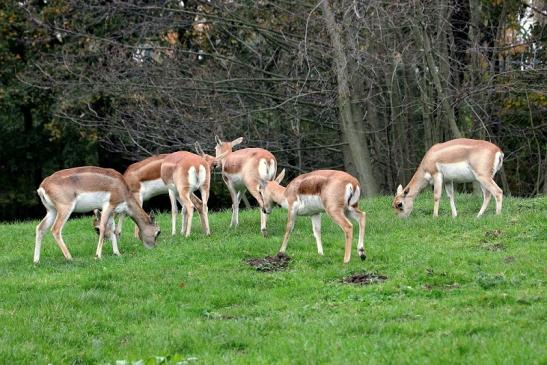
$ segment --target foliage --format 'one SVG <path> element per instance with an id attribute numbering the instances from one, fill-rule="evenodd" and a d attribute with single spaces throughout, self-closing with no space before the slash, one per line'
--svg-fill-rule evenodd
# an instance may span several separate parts
<path id="1" fill-rule="evenodd" d="M 21 80 L 30 66 L 36 62 L 42 52 L 49 52 L 54 46 L 54 42 L 44 29 L 30 29 L 24 10 L 15 2 L 8 1 L 0 4 L 0 30 L 2 34 L 0 40 L 0 221 L 23 217 L 36 216 L 37 210 L 42 211 L 35 190 L 44 177 L 61 168 L 77 165 L 98 165 L 97 140 L 92 131 L 57 120 L 52 116 L 51 107 L 55 102 L 54 94 L 47 88 L 36 88 Z"/>

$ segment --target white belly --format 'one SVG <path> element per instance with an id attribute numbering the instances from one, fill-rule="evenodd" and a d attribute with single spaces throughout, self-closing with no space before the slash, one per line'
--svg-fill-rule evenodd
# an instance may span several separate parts
<path id="1" fill-rule="evenodd" d="M 95 209 L 103 209 L 105 205 L 109 203 L 110 199 L 110 192 L 87 192 L 83 193 L 79 193 L 75 200 L 74 212 L 82 213 L 89 212 Z"/>
<path id="2" fill-rule="evenodd" d="M 240 191 L 245 189 L 245 185 L 242 176 L 239 174 L 225 174 L 226 178 L 232 182 L 232 184 L 236 190 Z"/>
<path id="3" fill-rule="evenodd" d="M 158 195 L 167 194 L 169 190 L 161 178 L 160 179 L 150 180 L 141 182 L 140 192 L 143 202 L 149 200 L 149 199 Z"/>
<path id="4" fill-rule="evenodd" d="M 459 163 L 441 164 L 437 164 L 437 168 L 442 173 L 444 181 L 465 182 L 471 182 L 476 180 L 475 175 L 470 165 L 466 162 L 457 162 Z"/>
<path id="5" fill-rule="evenodd" d="M 324 207 L 320 196 L 316 195 L 299 195 L 297 202 L 294 204 L 297 204 L 296 212 L 298 216 L 299 215 L 305 216 L 314 215 L 320 213 L 324 211 Z"/>

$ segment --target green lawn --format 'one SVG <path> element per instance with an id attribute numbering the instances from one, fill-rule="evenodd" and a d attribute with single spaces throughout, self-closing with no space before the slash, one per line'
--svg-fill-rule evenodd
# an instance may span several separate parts
<path id="1" fill-rule="evenodd" d="M 356 253 L 355 236 L 350 265 L 343 266 L 343 236 L 341 230 L 323 214 L 324 258 L 317 255 L 309 217 L 299 217 L 286 253 L 293 258 L 286 271 L 271 273 L 256 272 L 243 262 L 246 258 L 273 255 L 279 250 L 287 213 L 279 207 L 270 217 L 268 240 L 259 235 L 259 211 L 242 211 L 238 229 L 229 229 L 230 211 L 210 215 L 212 235 L 205 237 L 195 216 L 192 237 L 170 236 L 170 215 L 159 216 L 163 232 L 155 250 L 147 250 L 132 236 L 133 224 L 127 222 L 120 246 L 122 257 L 113 257 L 110 244 L 106 243 L 102 261 L 95 260 L 96 236 L 91 227 L 91 218 L 69 220 L 63 234 L 75 261 L 65 262 L 50 233 L 45 237 L 40 265 L 32 265 L 35 222 L 0 225 L 0 364 L 114 363 L 118 360 L 156 362 L 155 356 L 170 357 L 171 363 L 302 364 L 414 363 L 543 364 L 547 362 L 546 290 L 547 199 L 505 199 L 502 216 L 493 216 L 493 201 L 482 219 L 475 219 L 482 200 L 475 196 L 458 194 L 456 200 L 460 216 L 451 219 L 447 200 L 443 198 L 440 218 L 432 219 L 432 196 L 420 195 L 411 218 L 402 221 L 392 213 L 390 196 L 360 202 L 367 215 L 367 261 L 361 262 Z M 354 286 L 341 283 L 342 277 L 364 271 L 387 275 L 387 281 L 366 286 Z"/>

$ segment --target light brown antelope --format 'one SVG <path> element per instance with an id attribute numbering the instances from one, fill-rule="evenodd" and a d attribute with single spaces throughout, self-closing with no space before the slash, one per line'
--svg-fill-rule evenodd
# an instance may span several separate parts
<path id="1" fill-rule="evenodd" d="M 161 166 L 168 154 L 159 154 L 161 155 L 152 156 L 143 160 L 130 165 L 123 175 L 129 187 L 138 203 L 142 207 L 144 202 L 158 195 L 169 194 L 172 215 L 176 217 L 178 210 L 176 196 L 172 191 L 168 189 L 161 177 Z M 191 199 L 199 214 L 203 223 L 201 204 L 200 198 L 192 194 Z M 120 235 L 124 218 L 124 214 L 121 214 L 116 229 L 116 236 Z M 176 226 L 174 220 L 172 223 L 172 234 L 175 235 Z M 137 225 L 135 228 L 135 236 L 139 235 Z"/>
<path id="2" fill-rule="evenodd" d="M 201 195 L 201 205 L 202 227 L 208 236 L 210 233 L 207 203 L 208 202 L 211 171 L 211 166 L 218 161 L 215 157 L 203 153 L 198 143 L 196 147 L 200 155 L 184 151 L 175 152 L 167 156 L 161 166 L 161 177 L 163 181 L 172 194 L 178 198 L 182 206 L 182 224 L 181 233 L 188 237 L 191 231 L 194 203 L 191 198 L 195 190 L 199 190 Z M 174 228 L 176 224 L 176 213 L 172 213 L 172 222 Z"/>
<path id="3" fill-rule="evenodd" d="M 344 263 L 348 263 L 350 259 L 353 234 L 353 227 L 348 217 L 357 221 L 359 225 L 359 232 L 357 249 L 359 256 L 363 261 L 366 257 L 364 244 L 366 217 L 365 213 L 360 211 L 358 205 L 361 189 L 357 179 L 345 172 L 333 170 L 318 170 L 298 176 L 285 187 L 281 186 L 280 183 L 284 176 L 284 169 L 275 180 L 262 183 L 259 189 L 264 213 L 270 213 L 273 201 L 288 210 L 288 218 L 285 232 L 280 252 L 285 253 L 290 235 L 294 227 L 295 220 L 297 215 L 311 216 L 313 233 L 315 237 L 319 256 L 323 254 L 321 238 L 321 212 L 326 212 L 345 233 L 345 248 Z"/>
<path id="4" fill-rule="evenodd" d="M 399 185 L 392 205 L 398 215 L 402 217 L 408 217 L 412 211 L 414 200 L 421 190 L 428 185 L 433 185 L 434 193 L 434 203 L 433 216 L 437 218 L 443 183 L 450 201 L 452 216 L 456 218 L 457 212 L 454 200 L 454 193 L 453 182 L 461 183 L 477 181 L 480 185 L 483 193 L 483 203 L 477 217 L 481 216 L 486 209 L 493 194 L 496 202 L 496 214 L 500 214 L 502 208 L 503 192 L 495 182 L 493 178 L 502 166 L 504 154 L 499 147 L 487 141 L 468 139 L 455 139 L 450 141 L 434 145 L 428 150 L 411 180 L 405 188 Z"/>
<path id="5" fill-rule="evenodd" d="M 239 144 L 243 141 L 242 137 L 236 139 L 230 142 L 222 142 L 219 137 L 215 135 L 216 143 L 216 157 L 226 154 L 220 160 L 222 168 L 222 177 L 229 190 L 232 202 L 232 212 L 231 227 L 237 227 L 239 220 L 239 206 L 242 194 L 247 190 L 257 201 L 262 208 L 262 201 L 257 190 L 260 183 L 273 180 L 277 170 L 277 162 L 273 154 L 264 149 L 258 148 L 249 148 L 233 151 L 233 147 Z M 267 215 L 261 210 L 261 231 L 264 236 L 267 236 Z"/>
<path id="6" fill-rule="evenodd" d="M 148 248 L 154 247 L 156 239 L 160 232 L 159 228 L 151 218 L 142 209 L 134 198 L 122 175 L 115 170 L 89 166 L 66 169 L 56 172 L 43 180 L 37 192 L 43 204 L 47 210 L 46 216 L 36 228 L 36 238 L 34 256 L 34 263 L 39 262 L 42 239 L 47 229 L 51 227 L 54 238 L 66 259 L 71 261 L 72 257 L 65 244 L 62 235 L 62 229 L 72 212 L 88 212 L 101 208 L 102 212 L 99 227 L 99 240 L 96 252 L 96 257 L 101 258 L 104 240 L 108 225 L 114 225 L 112 216 L 114 212 L 124 212 L 131 217 L 140 228 L 140 233 L 144 246 Z M 111 228 L 110 233 L 114 255 L 119 255 L 116 236 Z"/>

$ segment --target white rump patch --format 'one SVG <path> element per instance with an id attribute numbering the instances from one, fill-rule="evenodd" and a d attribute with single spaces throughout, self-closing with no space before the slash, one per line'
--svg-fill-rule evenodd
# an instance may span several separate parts
<path id="1" fill-rule="evenodd" d="M 503 163 L 504 154 L 503 153 L 498 151 L 497 153 L 496 151 L 493 167 L 493 172 L 492 176 L 496 174 L 501 168 Z"/>
<path id="2" fill-rule="evenodd" d="M 258 164 L 258 168 L 259 178 L 264 181 L 270 180 L 269 177 L 269 165 L 266 159 L 260 159 Z"/>
<path id="3" fill-rule="evenodd" d="M 275 174 L 277 169 L 276 168 L 276 162 L 273 158 L 272 160 L 271 158 L 268 173 L 268 180 L 270 180 L 270 181 L 275 179 Z"/>
<path id="4" fill-rule="evenodd" d="M 199 183 L 198 177 L 196 173 L 196 170 L 194 166 L 191 166 L 188 171 L 188 184 L 190 188 L 190 191 L 195 191 Z"/>
<path id="5" fill-rule="evenodd" d="M 199 168 L 199 187 L 200 187 L 204 184 L 206 177 L 206 168 L 202 165 L 200 165 Z"/>
<path id="6" fill-rule="evenodd" d="M 158 195 L 167 194 L 169 190 L 161 178 L 159 179 L 144 181 L 142 181 L 140 185 L 140 195 L 143 202 L 149 200 L 149 199 Z"/>
<path id="7" fill-rule="evenodd" d="M 320 196 L 318 195 L 310 195 L 300 194 L 295 204 L 297 204 L 296 211 L 297 215 L 308 216 L 317 214 L 324 211 L 324 206 Z"/>
<path id="8" fill-rule="evenodd" d="M 200 170 L 196 172 L 195 166 L 191 166 L 189 170 L 188 171 L 188 183 L 190 191 L 191 192 L 192 192 L 198 189 L 202 186 L 205 181 L 206 175 L 206 170 L 204 166 L 200 164 L 199 169 Z"/>
<path id="9" fill-rule="evenodd" d="M 39 195 L 43 204 L 48 210 L 55 209 L 55 207 L 51 200 L 45 191 L 46 190 L 41 187 L 37 190 L 37 192 Z"/>
<path id="10" fill-rule="evenodd" d="M 95 209 L 103 209 L 110 201 L 110 192 L 100 191 L 96 192 L 83 192 L 78 194 L 75 200 L 74 207 L 74 212 L 82 213 L 89 212 Z"/>
<path id="11" fill-rule="evenodd" d="M 360 188 L 358 185 L 355 190 L 356 191 L 353 191 L 353 187 L 351 183 L 346 184 L 345 194 L 345 198 L 344 202 L 349 206 L 351 206 L 355 204 L 359 201 L 360 195 Z"/>
<path id="12" fill-rule="evenodd" d="M 472 182 L 476 180 L 475 175 L 471 167 L 468 162 L 456 162 L 458 163 L 437 164 L 437 168 L 442 174 L 445 181 L 464 182 Z"/>

